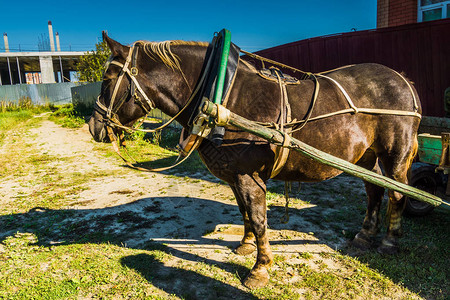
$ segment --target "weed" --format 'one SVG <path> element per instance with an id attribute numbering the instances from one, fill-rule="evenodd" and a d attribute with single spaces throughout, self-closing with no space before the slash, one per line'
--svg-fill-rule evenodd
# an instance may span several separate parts
<path id="1" fill-rule="evenodd" d="M 312 258 L 314 256 L 311 253 L 307 252 L 301 252 L 298 254 L 300 258 L 307 259 L 307 260 Z"/>

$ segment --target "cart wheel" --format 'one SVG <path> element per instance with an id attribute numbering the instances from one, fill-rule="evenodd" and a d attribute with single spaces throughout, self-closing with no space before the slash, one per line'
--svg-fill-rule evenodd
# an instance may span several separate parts
<path id="1" fill-rule="evenodd" d="M 410 185 L 417 188 L 435 195 L 438 185 L 438 179 L 434 171 L 435 167 L 430 165 L 426 165 L 420 166 L 415 168 L 413 164 L 411 176 L 411 180 Z M 434 208 L 434 206 L 430 204 L 413 199 L 406 198 L 405 214 L 411 216 L 423 216 L 431 212 Z"/>

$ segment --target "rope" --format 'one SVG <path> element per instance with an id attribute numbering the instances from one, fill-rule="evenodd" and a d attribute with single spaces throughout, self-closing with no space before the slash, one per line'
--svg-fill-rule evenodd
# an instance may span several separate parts
<path id="1" fill-rule="evenodd" d="M 121 145 L 120 141 L 117 144 L 117 138 L 111 128 L 111 127 L 107 126 L 107 132 L 113 146 L 114 150 L 118 155 L 126 164 L 128 166 L 133 169 L 141 171 L 150 172 L 158 172 L 167 170 L 175 167 L 179 165 L 189 158 L 191 154 L 195 151 L 200 143 L 201 139 L 197 137 L 192 148 L 182 160 L 178 161 L 181 155 L 177 158 L 177 162 L 171 166 L 158 168 L 148 168 L 136 166 L 132 163 L 125 157 L 121 154 L 119 145 Z M 128 156 L 136 163 L 136 162 L 128 153 L 126 147 L 122 147 L 126 150 Z"/>
<path id="2" fill-rule="evenodd" d="M 305 118 L 299 123 L 297 124 L 303 124 L 298 127 L 292 130 L 292 132 L 295 132 L 301 130 L 305 125 L 306 127 L 307 122 L 310 121 L 312 113 L 316 103 L 316 99 L 317 100 L 320 88 L 320 84 L 317 78 L 314 74 L 311 74 L 312 78 L 314 79 L 315 85 L 314 92 L 311 104 L 307 114 Z"/>
<path id="3" fill-rule="evenodd" d="M 289 206 L 290 198 L 289 194 L 292 189 L 292 183 L 289 181 L 285 181 L 285 212 L 284 216 L 280 219 L 280 222 L 284 224 L 288 223 L 290 218 L 289 217 Z"/>
<path id="4" fill-rule="evenodd" d="M 421 119 L 422 115 L 417 112 L 419 107 L 417 99 L 412 87 L 406 78 L 394 70 L 391 70 L 403 79 L 407 85 L 412 95 L 414 106 L 414 112 L 408 111 L 383 109 L 367 108 L 359 108 L 355 105 L 346 91 L 336 80 L 328 76 L 322 75 L 338 70 L 354 66 L 354 64 L 344 66 L 330 70 L 316 73 L 307 72 L 261 56 L 241 49 L 240 51 L 248 56 L 261 61 L 262 62 L 267 62 L 271 64 L 297 72 L 302 73 L 304 78 L 302 79 L 312 79 L 315 81 L 316 85 L 310 111 L 304 119 L 299 121 L 296 121 L 284 124 L 284 127 L 294 127 L 299 124 L 303 124 L 301 126 L 294 129 L 291 131 L 293 132 L 301 130 L 306 124 L 309 121 L 317 120 L 337 115 L 348 113 L 384 114 L 388 115 L 409 116 L 417 117 Z M 346 99 L 350 107 L 350 109 L 341 110 L 331 113 L 318 116 L 311 118 L 312 110 L 315 104 L 320 87 L 318 79 L 317 81 L 317 76 L 330 80 L 338 87 Z M 256 122 L 260 125 L 273 128 L 275 127 L 273 123 L 266 123 Z"/>
<path id="5" fill-rule="evenodd" d="M 353 102 L 348 94 L 342 86 L 334 79 L 330 77 L 323 75 L 318 74 L 317 76 L 319 76 L 327 79 L 331 81 L 339 88 L 346 99 L 349 105 L 354 111 L 356 113 L 358 113 L 358 109 L 353 103 Z"/>
<path id="6" fill-rule="evenodd" d="M 268 63 L 276 65 L 284 68 L 289 69 L 295 72 L 299 72 L 309 76 L 312 73 L 304 71 L 281 63 L 264 57 L 258 55 L 244 50 L 240 49 L 240 51 L 248 56 L 259 60 L 263 62 L 264 61 Z"/>

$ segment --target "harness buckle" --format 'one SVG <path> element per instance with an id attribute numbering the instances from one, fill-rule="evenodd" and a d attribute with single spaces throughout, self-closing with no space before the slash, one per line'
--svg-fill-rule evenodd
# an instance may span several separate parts
<path id="1" fill-rule="evenodd" d="M 138 69 L 135 67 L 131 67 L 130 71 L 130 75 L 133 76 L 137 76 L 138 74 Z"/>

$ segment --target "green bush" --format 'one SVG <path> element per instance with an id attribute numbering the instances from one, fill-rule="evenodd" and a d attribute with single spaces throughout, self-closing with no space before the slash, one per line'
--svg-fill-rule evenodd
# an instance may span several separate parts
<path id="1" fill-rule="evenodd" d="M 80 57 L 79 61 L 77 65 L 77 73 L 80 81 L 94 82 L 102 80 L 105 64 L 111 54 L 111 52 L 107 45 L 108 44 L 104 41 L 96 44 L 96 50 L 91 51 Z"/>

